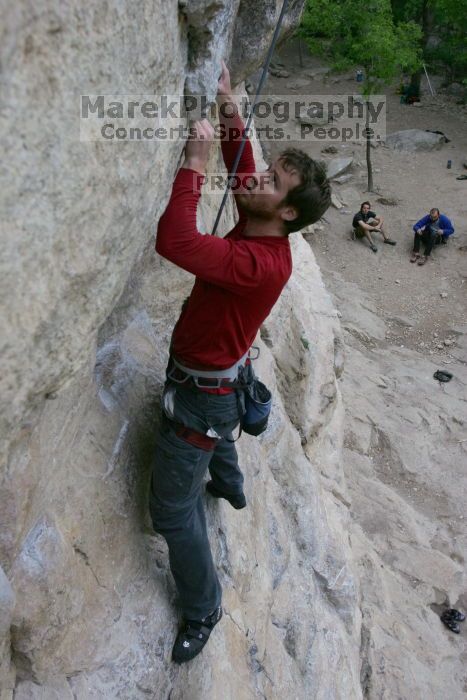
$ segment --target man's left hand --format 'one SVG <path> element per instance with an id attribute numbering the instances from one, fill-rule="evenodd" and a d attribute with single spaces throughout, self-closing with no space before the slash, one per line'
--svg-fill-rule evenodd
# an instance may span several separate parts
<path id="1" fill-rule="evenodd" d="M 187 141 L 185 149 L 185 160 L 182 167 L 191 169 L 205 175 L 210 150 L 214 137 L 214 129 L 207 119 L 202 120 L 194 122 L 190 127 L 190 135 Z"/>

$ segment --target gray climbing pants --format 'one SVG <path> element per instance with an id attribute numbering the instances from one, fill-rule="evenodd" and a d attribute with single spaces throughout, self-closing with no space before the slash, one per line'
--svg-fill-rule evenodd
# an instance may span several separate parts
<path id="1" fill-rule="evenodd" d="M 227 494 L 240 494 L 243 489 L 243 476 L 239 467 L 235 445 L 225 438 L 232 439 L 232 433 L 239 423 L 239 410 L 235 393 L 219 395 L 177 386 L 167 381 L 164 391 L 163 400 L 163 415 L 159 429 L 153 463 L 149 505 L 154 529 L 166 539 L 168 545 L 170 566 L 178 591 L 180 605 L 185 619 L 200 619 L 211 613 L 221 602 L 222 589 L 214 566 L 208 539 L 203 501 L 204 495 L 203 481 L 208 468 L 215 486 Z M 219 437 L 213 450 L 206 450 L 191 444 L 177 435 L 173 423 L 167 419 L 166 415 L 190 429 L 205 434 L 211 428 Z"/>

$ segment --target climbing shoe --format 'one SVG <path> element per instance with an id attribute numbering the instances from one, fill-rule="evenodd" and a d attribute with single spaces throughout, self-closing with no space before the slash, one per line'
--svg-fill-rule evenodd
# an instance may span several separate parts
<path id="1" fill-rule="evenodd" d="M 453 620 L 457 622 L 461 622 L 465 621 L 465 614 L 461 613 L 461 612 L 455 609 L 449 609 L 445 611 L 444 611 L 442 615 L 442 619 L 449 619 Z"/>
<path id="2" fill-rule="evenodd" d="M 444 383 L 448 382 L 453 378 L 453 374 L 449 372 L 446 370 L 438 370 L 434 373 L 433 377 L 439 381 L 440 382 L 444 382 Z"/>
<path id="3" fill-rule="evenodd" d="M 370 244 L 370 247 L 373 252 L 376 253 L 378 249 L 377 248 L 374 244 Z"/>
<path id="4" fill-rule="evenodd" d="M 178 634 L 172 650 L 172 660 L 177 663 L 183 663 L 189 661 L 198 655 L 202 650 L 207 642 L 214 627 L 222 617 L 222 608 L 219 606 L 213 613 L 200 620 L 185 620 L 182 628 Z"/>
<path id="5" fill-rule="evenodd" d="M 244 493 L 234 494 L 228 494 L 217 489 L 214 485 L 213 481 L 209 481 L 206 485 L 206 489 L 208 493 L 212 496 L 216 498 L 223 498 L 229 502 L 235 509 L 241 509 L 246 507 L 246 499 Z"/>
<path id="6" fill-rule="evenodd" d="M 442 616 L 441 614 L 441 619 L 442 621 L 449 630 L 457 634 L 461 633 L 460 632 L 459 624 L 453 619 L 449 617 L 445 617 L 444 613 Z"/>
<path id="7" fill-rule="evenodd" d="M 396 245 L 396 241 L 391 240 L 393 239 L 386 238 L 385 240 L 384 238 L 384 243 L 387 244 L 394 246 Z"/>

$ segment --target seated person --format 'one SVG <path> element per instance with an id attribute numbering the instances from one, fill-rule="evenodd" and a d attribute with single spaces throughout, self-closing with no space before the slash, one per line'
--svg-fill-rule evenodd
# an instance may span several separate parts
<path id="1" fill-rule="evenodd" d="M 440 213 L 439 208 L 432 208 L 429 214 L 425 216 L 414 224 L 413 228 L 414 234 L 414 244 L 410 262 L 416 262 L 420 265 L 424 265 L 431 254 L 433 246 L 439 244 L 446 244 L 448 237 L 454 233 L 454 228 L 449 218 L 445 215 Z M 424 255 L 420 255 L 420 248 L 422 242 L 424 246 Z"/>
<path id="2" fill-rule="evenodd" d="M 369 242 L 371 250 L 376 253 L 377 249 L 371 236 L 371 232 L 380 232 L 382 235 L 385 243 L 392 245 L 396 245 L 396 242 L 387 237 L 384 228 L 384 220 L 382 216 L 378 216 L 370 209 L 371 205 L 367 200 L 361 204 L 360 211 L 353 218 L 353 224 L 355 235 L 359 238 L 366 237 Z"/>
<path id="3" fill-rule="evenodd" d="M 419 91 L 417 87 L 411 83 L 405 83 L 401 88 L 401 98 L 400 103 L 411 104 L 415 102 L 420 102 Z"/>

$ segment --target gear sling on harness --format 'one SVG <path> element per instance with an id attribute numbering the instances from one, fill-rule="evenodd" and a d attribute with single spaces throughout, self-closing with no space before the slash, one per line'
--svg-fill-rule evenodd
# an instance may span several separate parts
<path id="1" fill-rule="evenodd" d="M 254 436 L 258 436 L 266 430 L 271 409 L 272 403 L 272 395 L 268 388 L 259 380 L 255 378 L 255 380 L 246 388 L 244 393 L 245 409 L 241 423 L 241 429 L 247 433 Z"/>
<path id="2" fill-rule="evenodd" d="M 255 358 L 249 358 L 249 351 L 233 366 L 225 370 L 215 370 L 203 371 L 189 368 L 183 365 L 172 355 L 171 356 L 167 373 L 167 378 L 178 385 L 182 385 L 189 381 L 198 389 L 209 388 L 231 388 L 235 390 L 238 400 L 240 424 L 240 433 L 245 432 L 256 437 L 266 430 L 272 404 L 272 395 L 265 385 L 255 376 L 250 360 L 259 357 L 259 348 L 255 348 L 258 352 Z"/>

